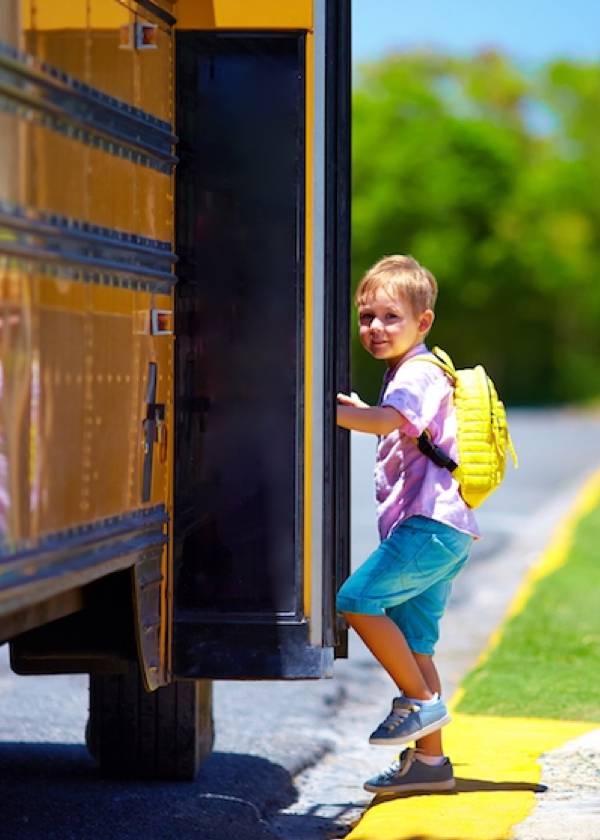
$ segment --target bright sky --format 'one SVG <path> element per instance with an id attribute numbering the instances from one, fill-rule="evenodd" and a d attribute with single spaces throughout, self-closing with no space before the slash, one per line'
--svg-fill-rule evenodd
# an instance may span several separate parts
<path id="1" fill-rule="evenodd" d="M 427 45 L 459 53 L 471 53 L 483 47 L 498 47 L 521 62 L 538 63 L 558 55 L 589 60 L 600 60 L 600 0 L 421 0 L 352 0 L 353 56 L 355 62 L 372 59 L 398 48 Z"/>

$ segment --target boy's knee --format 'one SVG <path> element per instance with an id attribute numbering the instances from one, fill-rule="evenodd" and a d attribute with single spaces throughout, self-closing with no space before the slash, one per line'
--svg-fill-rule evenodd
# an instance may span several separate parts
<path id="1" fill-rule="evenodd" d="M 346 622 L 349 626 L 354 627 L 358 623 L 365 617 L 364 614 L 348 609 L 342 609 L 338 611 L 342 616 Z"/>
<path id="2" fill-rule="evenodd" d="M 417 661 L 421 660 L 425 663 L 433 659 L 433 653 L 420 653 L 416 651 L 412 650 L 413 655 Z"/>

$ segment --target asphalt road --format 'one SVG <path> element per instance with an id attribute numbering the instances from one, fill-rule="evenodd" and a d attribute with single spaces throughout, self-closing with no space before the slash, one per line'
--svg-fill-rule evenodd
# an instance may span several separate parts
<path id="1" fill-rule="evenodd" d="M 369 799 L 361 789 L 362 779 L 382 764 L 382 753 L 364 744 L 371 727 L 387 710 L 394 687 L 358 641 L 353 638 L 350 660 L 337 662 L 335 679 L 313 683 L 222 683 L 215 685 L 217 737 L 214 754 L 205 764 L 197 781 L 186 785 L 102 781 L 82 743 L 87 710 L 87 678 L 76 676 L 48 677 L 15 677 L 8 668 L 5 648 L 0 649 L 0 785 L 0 839 L 109 838 L 119 840 L 165 838 L 216 840 L 314 840 L 327 836 L 356 816 Z M 522 465 L 482 509 L 479 518 L 485 537 L 475 547 L 469 568 L 458 578 L 443 628 L 438 660 L 448 695 L 474 659 L 503 612 L 521 576 L 547 542 L 554 527 L 586 475 L 600 466 L 600 415 L 564 411 L 516 411 L 509 418 Z M 353 564 L 358 564 L 376 543 L 371 486 L 373 439 L 358 434 L 353 440 Z"/>

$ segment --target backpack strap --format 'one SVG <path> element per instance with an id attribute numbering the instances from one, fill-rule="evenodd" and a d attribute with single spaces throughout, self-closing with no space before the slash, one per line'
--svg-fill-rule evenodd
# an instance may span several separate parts
<path id="1" fill-rule="evenodd" d="M 430 432 L 426 430 L 415 440 L 420 451 L 423 454 L 439 467 L 444 468 L 451 472 L 457 469 L 457 463 L 446 453 L 438 446 L 432 442 Z M 436 346 L 429 354 L 420 354 L 407 359 L 405 363 L 416 361 L 428 362 L 437 366 L 452 379 L 454 385 L 456 381 L 456 370 L 453 363 L 448 354 Z"/>
<path id="2" fill-rule="evenodd" d="M 456 380 L 456 369 L 449 355 L 439 347 L 435 346 L 429 353 L 416 355 L 406 360 L 403 364 L 415 361 L 427 362 L 435 365 L 441 369 L 455 382 Z"/>

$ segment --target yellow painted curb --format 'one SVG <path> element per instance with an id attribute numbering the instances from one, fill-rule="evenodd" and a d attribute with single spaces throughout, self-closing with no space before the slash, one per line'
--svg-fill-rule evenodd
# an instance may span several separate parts
<path id="1" fill-rule="evenodd" d="M 444 733 L 449 752 L 456 760 L 454 767 L 457 786 L 454 792 L 439 794 L 405 794 L 401 796 L 377 797 L 345 840 L 499 840 L 510 837 L 512 828 L 526 817 L 533 807 L 540 778 L 539 756 L 595 728 L 596 724 L 544 719 L 528 719 L 456 714 Z"/>
<path id="2" fill-rule="evenodd" d="M 465 692 L 460 686 L 449 704 L 453 711 L 453 723 L 443 731 L 448 751 L 456 760 L 454 767 L 457 784 L 456 790 L 449 794 L 411 794 L 375 798 L 356 826 L 347 836 L 347 840 L 503 840 L 511 836 L 513 827 L 527 816 L 534 806 L 535 790 L 540 778 L 539 756 L 557 748 L 570 740 L 596 728 L 598 724 L 557 720 L 512 718 L 462 714 L 455 711 Z M 524 608 L 538 581 L 558 569 L 568 558 L 577 525 L 600 501 L 600 469 L 583 484 L 572 507 L 556 528 L 549 545 L 525 577 L 510 605 L 501 625 L 492 635 L 477 664 L 484 662 L 500 641 L 505 623 Z"/>

